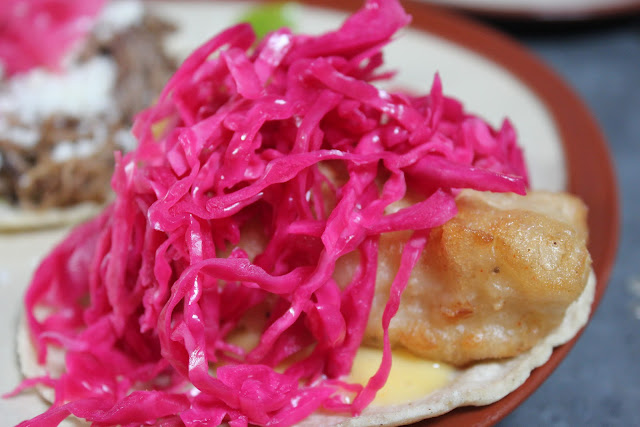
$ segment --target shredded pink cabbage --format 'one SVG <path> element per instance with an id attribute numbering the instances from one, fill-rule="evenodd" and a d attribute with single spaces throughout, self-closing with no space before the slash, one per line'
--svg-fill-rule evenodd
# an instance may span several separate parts
<path id="1" fill-rule="evenodd" d="M 62 60 L 71 47 L 89 32 L 98 13 L 107 0 L 1 0 L 0 5 L 0 62 L 6 75 L 10 76 L 37 67 L 45 67 L 56 71 L 60 69 Z"/>
<path id="2" fill-rule="evenodd" d="M 294 424 L 319 409 L 359 414 L 385 383 L 392 361 L 387 330 L 410 274 L 426 244 L 431 228 L 442 225 L 456 214 L 454 197 L 459 188 L 524 193 L 527 183 L 523 157 L 508 121 L 498 131 L 463 110 L 461 103 L 444 95 L 437 75 L 427 96 L 381 91 L 370 82 L 391 75 L 378 70 L 383 63 L 381 49 L 410 20 L 396 0 L 370 0 L 337 30 L 317 37 L 292 34 L 285 29 L 271 33 L 254 48 L 254 35 L 249 25 L 237 25 L 212 38 L 190 56 L 167 85 L 157 104 L 138 115 L 135 128 L 140 147 L 122 158 L 119 154 L 112 184 L 118 198 L 96 219 L 76 228 L 39 266 L 26 296 L 28 322 L 41 363 L 45 363 L 48 345 L 61 346 L 66 350 L 66 372 L 60 377 L 27 380 L 55 387 L 56 401 L 50 410 L 23 425 L 54 424 L 71 413 L 100 425 L 154 423 L 195 426 L 220 424 L 284 426 Z M 378 371 L 365 386 L 344 382 L 364 334 L 374 291 L 380 233 L 412 229 L 383 318 L 384 358 Z M 258 345 L 247 353 L 227 340 L 247 311 L 267 301 L 271 307 Z M 252 259 L 239 244 L 243 227 L 257 219 L 266 238 L 264 250 Z M 361 262 L 348 286 L 342 290 L 332 277 L 338 258 L 356 250 Z M 408 186 L 424 195 L 424 201 L 389 215 L 386 206 L 403 198 Z M 343 165 L 346 182 L 340 185 L 323 173 L 322 164 Z M 299 356 L 282 374 L 273 369 L 291 356 Z"/>

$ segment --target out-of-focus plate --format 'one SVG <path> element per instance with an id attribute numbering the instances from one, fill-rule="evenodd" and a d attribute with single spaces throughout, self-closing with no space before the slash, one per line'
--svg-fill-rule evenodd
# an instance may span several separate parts
<path id="1" fill-rule="evenodd" d="M 413 16 L 412 28 L 406 31 L 386 50 L 388 67 L 400 70 L 397 85 L 421 91 L 429 90 L 435 71 L 440 73 L 446 93 L 461 98 L 469 110 L 481 115 L 497 126 L 507 115 L 517 130 L 529 164 L 534 188 L 557 190 L 567 189 L 583 198 L 589 207 L 590 247 L 598 280 L 596 306 L 605 289 L 617 246 L 619 212 L 616 186 L 606 143 L 591 115 L 574 93 L 548 68 L 516 43 L 486 28 L 426 5 L 407 3 L 407 9 Z M 47 231 L 0 235 L 0 338 L 4 344 L 0 348 L 0 392 L 10 391 L 20 380 L 14 348 L 16 324 L 21 310 L 22 294 L 37 263 L 65 233 L 65 228 Z M 152 7 L 159 13 L 175 21 L 182 30 L 167 42 L 171 50 L 182 56 L 208 37 L 237 20 L 251 4 L 246 2 L 153 2 Z M 485 407 L 459 409 L 425 423 L 441 426 L 493 424 L 510 412 L 541 384 L 573 346 L 574 340 L 556 349 L 546 365 L 535 370 L 524 385 L 500 401 Z M 306 1 L 299 13 L 298 31 L 316 33 L 337 26 L 348 10 L 354 10 L 362 4 L 359 0 L 331 0 L 327 1 Z M 34 394 L 26 393 L 10 400 L 0 400 L 0 425 L 12 425 L 46 410 L 47 405 Z"/>
<path id="2" fill-rule="evenodd" d="M 619 16 L 629 13 L 635 13 L 640 12 L 640 0 L 417 0 L 424 2 L 442 5 L 478 14 L 501 18 L 533 19 L 540 20 L 579 20 Z"/>

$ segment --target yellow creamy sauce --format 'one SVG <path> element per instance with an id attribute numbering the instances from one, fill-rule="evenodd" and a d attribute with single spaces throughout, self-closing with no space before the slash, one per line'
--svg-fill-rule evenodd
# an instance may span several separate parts
<path id="1" fill-rule="evenodd" d="M 404 403 L 422 398 L 431 392 L 446 385 L 452 378 L 456 368 L 446 364 L 422 359 L 403 349 L 394 349 L 390 374 L 385 385 L 377 394 L 372 405 L 387 405 Z M 365 347 L 361 347 L 358 351 L 353 364 L 352 370 L 346 380 L 365 385 L 371 376 L 378 370 L 382 357 L 382 350 Z"/>
<path id="2" fill-rule="evenodd" d="M 452 380 L 456 370 L 453 366 L 443 363 L 426 360 L 415 355 L 403 349 L 394 349 L 390 374 L 385 385 L 377 394 L 372 404 L 381 406 L 404 403 L 422 398 L 433 391 L 443 387 Z M 368 347 L 361 347 L 356 354 L 351 372 L 345 379 L 346 381 L 365 385 L 378 369 L 382 358 L 382 350 Z M 259 334 L 245 331 L 239 333 L 234 333 L 229 336 L 227 341 L 245 349 L 249 350 L 259 343 Z M 287 366 L 276 367 L 276 370 L 282 372 Z"/>

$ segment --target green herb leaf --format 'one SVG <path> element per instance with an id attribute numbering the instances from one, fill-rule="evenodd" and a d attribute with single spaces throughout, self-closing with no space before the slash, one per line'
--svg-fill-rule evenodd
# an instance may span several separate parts
<path id="1" fill-rule="evenodd" d="M 256 6 L 249 10 L 239 21 L 251 24 L 258 38 L 262 38 L 270 32 L 283 27 L 294 29 L 297 4 L 288 2 L 267 3 Z"/>

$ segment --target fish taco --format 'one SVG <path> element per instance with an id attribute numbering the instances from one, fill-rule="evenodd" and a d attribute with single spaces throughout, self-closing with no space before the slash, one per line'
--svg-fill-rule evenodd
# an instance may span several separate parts
<path id="1" fill-rule="evenodd" d="M 238 24 L 211 38 L 190 55 L 171 78 L 155 104 L 138 115 L 133 130 L 139 144 L 132 152 L 115 157 L 114 200 L 98 216 L 74 229 L 40 264 L 26 292 L 24 322 L 19 334 L 19 351 L 26 378 L 17 391 L 35 387 L 47 392 L 54 405 L 23 425 L 55 425 L 70 415 L 98 425 L 400 425 L 443 414 L 459 406 L 492 404 L 514 390 L 561 344 L 571 339 L 587 321 L 595 287 L 587 245 L 586 208 L 574 195 L 529 190 L 525 159 L 508 120 L 496 129 L 444 92 L 438 75 L 426 95 L 385 89 L 376 84 L 394 77 L 384 66 L 382 50 L 411 20 L 397 0 L 368 0 L 337 29 L 314 37 L 279 28 L 258 41 L 249 25 Z"/>

